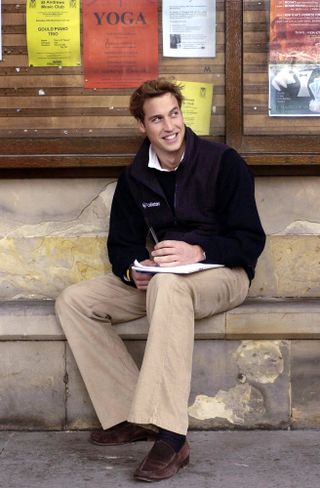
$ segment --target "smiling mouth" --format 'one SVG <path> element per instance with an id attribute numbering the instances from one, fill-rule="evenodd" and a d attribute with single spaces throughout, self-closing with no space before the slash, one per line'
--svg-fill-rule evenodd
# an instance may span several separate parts
<path id="1" fill-rule="evenodd" d="M 175 134 L 171 134 L 163 137 L 164 140 L 167 141 L 171 142 L 172 141 L 176 140 L 178 137 L 178 133 L 173 133 Z"/>

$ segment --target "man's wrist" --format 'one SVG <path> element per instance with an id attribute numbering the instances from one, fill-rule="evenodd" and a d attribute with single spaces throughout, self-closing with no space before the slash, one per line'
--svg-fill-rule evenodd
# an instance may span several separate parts
<path id="1" fill-rule="evenodd" d="M 201 246 L 197 245 L 195 246 L 197 247 L 199 251 L 199 255 L 200 255 L 198 259 L 198 262 L 201 262 L 206 260 L 206 254 L 204 250 L 203 250 Z"/>
<path id="2" fill-rule="evenodd" d="M 132 271 L 132 265 L 130 265 L 127 269 L 125 273 L 125 276 L 124 277 L 125 281 L 129 282 L 133 282 Z"/>

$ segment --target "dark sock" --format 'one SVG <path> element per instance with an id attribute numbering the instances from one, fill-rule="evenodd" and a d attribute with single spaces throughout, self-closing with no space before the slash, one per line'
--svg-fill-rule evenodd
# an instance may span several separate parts
<path id="1" fill-rule="evenodd" d="M 126 421 L 124 421 L 120 423 L 115 425 L 108 429 L 106 430 L 115 429 L 116 429 L 123 426 L 128 425 L 128 422 Z"/>
<path id="2" fill-rule="evenodd" d="M 163 429 L 160 428 L 157 436 L 157 440 L 161 440 L 167 443 L 168 444 L 177 452 L 180 450 L 184 443 L 186 439 L 186 436 L 170 431 Z"/>

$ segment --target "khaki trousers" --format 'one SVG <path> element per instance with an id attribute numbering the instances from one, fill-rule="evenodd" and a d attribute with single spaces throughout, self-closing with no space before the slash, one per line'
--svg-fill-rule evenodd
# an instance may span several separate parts
<path id="1" fill-rule="evenodd" d="M 98 417 L 104 430 L 125 420 L 140 424 L 150 424 L 182 434 L 188 431 L 188 401 L 190 390 L 194 333 L 194 318 L 199 319 L 234 308 L 243 302 L 248 293 L 249 281 L 245 272 L 241 269 L 218 268 L 187 275 L 155 274 L 149 283 L 147 293 L 126 285 L 117 277 L 110 273 L 92 280 L 80 282 L 65 289 L 56 300 L 56 312 L 80 371 Z M 116 331 L 118 323 L 132 320 L 147 315 L 150 326 L 142 366 L 139 370 Z"/>

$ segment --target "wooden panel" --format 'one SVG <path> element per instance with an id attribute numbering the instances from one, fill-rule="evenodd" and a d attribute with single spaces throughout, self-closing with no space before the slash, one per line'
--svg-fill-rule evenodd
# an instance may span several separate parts
<path id="1" fill-rule="evenodd" d="M 63 168 L 67 171 L 72 168 L 95 168 L 99 171 L 109 167 L 113 175 L 114 169 L 128 164 L 141 141 L 134 122 L 127 109 L 131 90 L 119 89 L 83 89 L 83 67 L 28 67 L 27 61 L 25 0 L 18 4 L 12 0 L 3 0 L 3 43 L 4 59 L 0 64 L 0 168 Z M 214 91 L 210 135 L 217 141 L 226 141 L 240 152 L 254 168 L 261 168 L 261 174 L 271 174 L 273 167 L 275 175 L 292 166 L 303 168 L 304 174 L 311 174 L 320 166 L 319 143 L 320 117 L 268 117 L 268 0 L 217 0 L 217 57 L 206 59 L 164 58 L 162 54 L 161 10 L 162 2 L 158 2 L 160 30 L 159 34 L 159 74 L 182 81 L 204 81 L 213 83 Z M 290 174 L 299 174 L 299 169 L 290 170 Z"/>
<path id="2" fill-rule="evenodd" d="M 87 165 L 100 165 L 104 158 L 109 166 L 111 151 L 115 151 L 115 137 L 120 141 L 116 146 L 118 152 L 131 154 L 126 143 L 129 136 L 134 142 L 135 149 L 140 141 L 135 123 L 128 111 L 128 102 L 132 90 L 124 89 L 83 89 L 83 67 L 28 67 L 26 36 L 26 0 L 17 3 L 12 0 L 3 0 L 3 60 L 0 65 L 0 167 L 19 167 L 19 157 L 22 165 L 32 166 L 32 160 L 20 158 L 20 139 L 22 147 L 28 139 L 28 152 L 38 161 L 34 163 L 38 167 L 44 147 L 52 147 L 52 163 L 57 164 L 54 154 L 62 154 L 62 165 L 64 160 L 67 167 L 74 162 L 75 167 L 80 164 L 78 156 L 73 159 L 72 154 L 78 154 L 78 138 L 87 138 L 98 143 L 81 144 L 83 155 Z M 158 1 L 158 8 L 160 29 L 159 36 L 159 69 L 160 75 L 183 81 L 200 81 L 213 83 L 214 87 L 213 107 L 210 134 L 217 141 L 225 138 L 225 57 L 224 0 L 217 0 L 217 54 L 215 58 L 190 59 L 182 58 L 165 58 L 162 54 L 162 44 L 161 17 L 162 1 Z M 85 156 L 91 152 L 97 156 L 97 152 L 105 156 L 98 161 L 96 157 L 90 159 Z M 45 166 L 52 166 L 47 156 L 41 160 Z M 65 144 L 67 138 L 72 143 L 67 150 Z M 7 144 L 8 137 L 15 141 L 13 145 Z M 50 139 L 62 144 L 50 145 Z M 117 160 L 117 164 L 122 164 L 124 160 Z M 102 137 L 105 144 L 99 144 Z M 16 152 L 12 155 L 12 146 Z M 110 137 L 110 144 L 105 143 Z M 66 153 L 70 154 L 67 161 Z"/>
<path id="3" fill-rule="evenodd" d="M 270 117 L 268 114 L 268 12 L 268 2 L 245 1 L 244 5 L 243 28 L 244 32 L 243 41 L 243 60 L 244 64 L 243 79 L 243 87 L 244 135 L 264 134 L 265 135 L 279 134 L 287 135 L 291 134 L 304 135 L 316 135 L 320 133 L 320 117 Z M 264 35 L 261 35 L 261 30 Z"/>
<path id="4" fill-rule="evenodd" d="M 268 32 L 269 4 L 268 0 L 231 0 L 226 2 L 226 141 L 245 156 L 249 164 L 266 167 L 267 165 L 283 167 L 290 165 L 299 165 L 304 168 L 308 166 L 313 167 L 320 164 L 320 146 L 319 142 L 320 126 L 320 117 L 270 117 L 268 111 Z"/>

